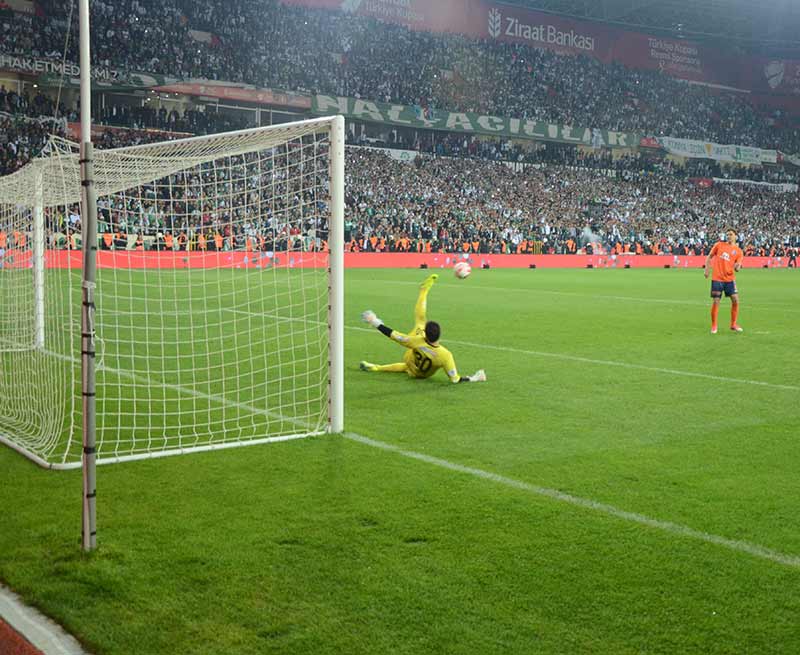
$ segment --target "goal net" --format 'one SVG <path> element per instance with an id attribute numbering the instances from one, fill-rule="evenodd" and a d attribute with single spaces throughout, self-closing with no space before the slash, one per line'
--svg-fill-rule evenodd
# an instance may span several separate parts
<path id="1" fill-rule="evenodd" d="M 101 463 L 289 439 L 342 430 L 342 382 L 343 120 L 326 118 L 271 127 L 94 153 L 94 176 L 98 207 L 95 339 L 97 462 Z M 0 181 L 0 440 L 42 464 L 59 469 L 80 466 L 82 446 L 81 385 L 81 207 L 80 162 L 74 144 L 54 139 L 47 155 Z"/>

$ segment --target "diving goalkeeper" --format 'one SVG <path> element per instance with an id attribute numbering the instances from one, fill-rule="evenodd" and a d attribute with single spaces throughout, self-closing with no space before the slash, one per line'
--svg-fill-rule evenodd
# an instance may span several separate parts
<path id="1" fill-rule="evenodd" d="M 485 381 L 487 377 L 482 369 L 471 376 L 459 376 L 454 359 L 450 351 L 439 343 L 441 330 L 438 323 L 426 320 L 426 309 L 428 292 L 439 276 L 434 273 L 422 283 L 414 312 L 415 325 L 408 335 L 389 328 L 370 309 L 362 313 L 362 319 L 396 342 L 408 349 L 403 358 L 403 362 L 385 365 L 377 365 L 364 361 L 360 362 L 361 370 L 371 372 L 406 372 L 410 378 L 429 378 L 442 367 L 452 383 L 476 382 Z"/>

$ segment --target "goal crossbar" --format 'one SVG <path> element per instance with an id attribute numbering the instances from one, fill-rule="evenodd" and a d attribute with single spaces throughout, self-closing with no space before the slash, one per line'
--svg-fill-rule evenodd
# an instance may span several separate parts
<path id="1" fill-rule="evenodd" d="M 123 191 L 137 184 L 145 184 L 188 168 L 211 162 L 220 157 L 231 157 L 269 148 L 313 133 L 324 127 L 333 128 L 337 117 L 324 117 L 278 125 L 168 141 L 155 144 L 143 144 L 108 150 L 94 150 L 94 180 L 98 198 Z M 41 189 L 43 208 L 81 202 L 80 157 L 77 143 L 58 137 L 51 137 L 43 157 L 36 159 L 18 171 L 0 179 L 0 203 L 30 206 L 32 189 Z M 146 176 L 141 173 L 143 168 L 147 171 Z"/>

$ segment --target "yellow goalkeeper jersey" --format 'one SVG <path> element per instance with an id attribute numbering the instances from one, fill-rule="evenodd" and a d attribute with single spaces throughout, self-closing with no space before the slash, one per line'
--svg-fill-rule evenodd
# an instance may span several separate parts
<path id="1" fill-rule="evenodd" d="M 410 377 L 421 378 L 427 378 L 431 376 L 440 368 L 444 370 L 451 382 L 457 383 L 460 379 L 453 356 L 447 348 L 438 344 L 432 345 L 427 342 L 424 336 L 409 335 L 393 330 L 390 338 L 408 349 L 404 357 L 404 361 L 407 367 L 407 373 Z"/>

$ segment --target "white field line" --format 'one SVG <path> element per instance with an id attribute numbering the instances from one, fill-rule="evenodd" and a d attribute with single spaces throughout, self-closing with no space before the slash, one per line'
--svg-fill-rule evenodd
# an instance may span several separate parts
<path id="1" fill-rule="evenodd" d="M 455 344 L 482 349 L 494 350 L 545 358 L 551 358 L 588 364 L 624 368 L 678 376 L 697 378 L 727 383 L 743 384 L 790 391 L 800 391 L 800 386 L 793 385 L 772 383 L 763 381 L 714 375 L 710 374 L 649 366 L 631 363 L 608 360 L 602 360 L 552 352 L 517 349 L 515 348 L 474 343 L 462 341 L 448 340 L 448 344 Z"/>
<path id="2" fill-rule="evenodd" d="M 800 557 L 779 552 L 750 542 L 730 539 L 701 531 L 680 524 L 651 518 L 645 515 L 620 509 L 611 505 L 572 495 L 553 489 L 538 486 L 518 480 L 420 453 L 406 450 L 394 445 L 378 441 L 353 433 L 344 433 L 344 437 L 353 441 L 452 471 L 500 484 L 532 494 L 544 497 L 648 527 L 677 536 L 701 541 L 800 570 Z"/>
<path id="3" fill-rule="evenodd" d="M 561 353 L 521 349 L 516 348 L 448 339 L 446 343 L 487 350 L 492 350 L 536 357 L 557 359 L 565 361 L 602 366 L 617 367 L 678 376 L 710 380 L 718 382 L 748 385 L 790 391 L 800 391 L 800 386 L 774 383 L 740 378 L 735 378 L 704 373 L 649 366 L 639 364 L 617 361 L 596 359 Z M 298 320 L 284 317 L 259 314 L 242 310 L 228 310 L 236 313 L 254 316 L 269 316 L 280 321 Z M 346 329 L 355 331 L 374 332 L 373 328 L 345 325 Z"/>
<path id="4" fill-rule="evenodd" d="M 539 357 L 599 366 L 607 366 L 672 375 L 733 384 L 743 384 L 770 389 L 779 389 L 783 391 L 800 391 L 800 386 L 796 385 L 729 377 L 676 369 L 602 359 L 538 350 L 525 350 L 508 346 L 501 346 L 448 339 L 447 343 L 478 349 L 512 353 L 532 357 Z M 279 321 L 292 322 L 300 319 L 253 312 L 231 308 L 230 312 L 256 317 L 268 316 Z M 374 332 L 373 328 L 345 325 L 346 329 L 361 332 Z M 203 398 L 207 400 L 214 400 L 213 396 L 186 388 L 186 391 L 195 394 L 197 398 Z M 132 378 L 132 373 L 104 367 L 100 369 Z M 178 390 L 179 386 L 161 382 L 152 382 L 170 389 Z M 325 325 L 325 321 L 307 321 L 314 324 Z M 64 356 L 51 353 L 65 360 Z"/>
<path id="5" fill-rule="evenodd" d="M 231 400 L 219 395 L 209 394 L 180 385 L 164 382 L 145 375 L 137 374 L 126 370 L 105 366 L 97 367 L 97 374 L 105 372 L 145 385 L 151 385 L 169 389 L 188 396 L 214 402 L 225 406 L 234 407 L 256 414 L 288 422 L 299 426 L 308 429 L 309 425 L 303 421 L 286 417 L 276 411 L 256 407 L 249 404 Z M 81 365 L 81 359 L 50 351 L 44 351 L 48 354 L 64 361 L 70 362 L 74 365 Z"/>
<path id="6" fill-rule="evenodd" d="M 408 450 L 353 433 L 347 432 L 342 435 L 349 440 L 430 464 L 455 472 L 462 473 L 579 507 L 612 516 L 619 519 L 645 526 L 678 536 L 702 541 L 790 567 L 800 569 L 800 557 L 785 554 L 750 542 L 735 540 L 703 532 L 687 526 L 651 518 L 644 515 L 620 509 L 610 505 L 517 480 L 479 469 Z M 250 411 L 256 414 L 271 414 L 266 410 L 243 403 L 230 401 L 223 397 L 203 393 L 177 385 L 166 385 L 160 382 L 152 382 L 182 393 Z M 114 369 L 105 369 L 111 372 L 143 382 L 150 381 L 145 377 Z M 74 358 L 50 353 L 66 360 L 75 362 Z"/>
<path id="7" fill-rule="evenodd" d="M 24 636 L 28 641 L 45 655 L 86 655 L 86 653 L 75 639 L 64 631 L 61 627 L 34 609 L 24 604 L 20 598 L 8 589 L 0 585 L 0 616 L 18 632 Z"/>

